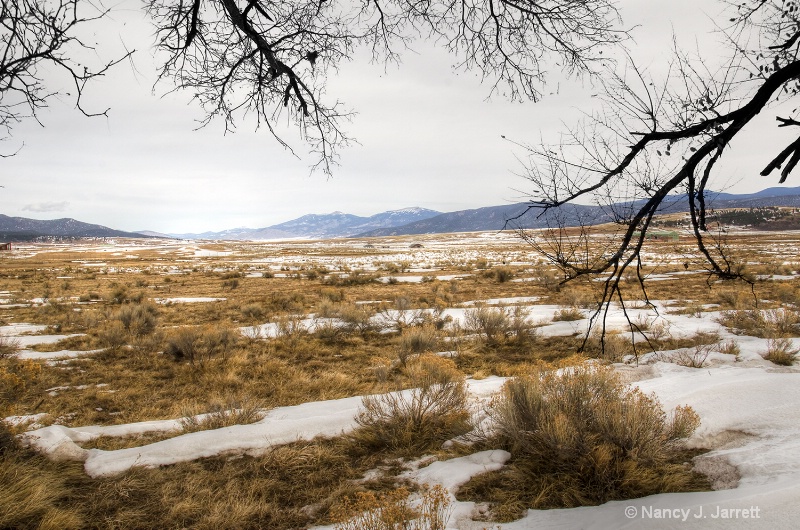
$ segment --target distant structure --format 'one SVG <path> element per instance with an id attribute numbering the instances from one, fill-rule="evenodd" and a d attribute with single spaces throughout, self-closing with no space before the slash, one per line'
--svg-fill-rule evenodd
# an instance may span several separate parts
<path id="1" fill-rule="evenodd" d="M 423 245 L 420 243 L 412 243 L 409 248 L 423 248 Z"/>
<path id="2" fill-rule="evenodd" d="M 0 243 L 0 251 L 11 251 L 12 249 L 12 244 L 10 243 Z"/>

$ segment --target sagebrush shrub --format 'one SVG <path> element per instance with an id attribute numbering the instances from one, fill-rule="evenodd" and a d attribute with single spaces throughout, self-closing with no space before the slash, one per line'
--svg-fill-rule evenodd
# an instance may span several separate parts
<path id="1" fill-rule="evenodd" d="M 259 400 L 246 398 L 242 399 L 231 399 L 212 405 L 208 411 L 186 411 L 181 421 L 183 432 L 192 432 L 215 429 L 236 425 L 244 425 L 254 423 L 262 419 L 265 413 L 264 403 Z"/>
<path id="2" fill-rule="evenodd" d="M 228 353 L 237 343 L 240 336 L 239 331 L 226 327 L 203 326 L 205 327 L 183 327 L 172 333 L 167 339 L 165 353 L 173 356 L 177 360 L 187 360 L 191 364 L 201 364 L 213 358 L 220 357 L 225 360 Z"/>
<path id="3" fill-rule="evenodd" d="M 759 310 L 740 310 L 723 312 L 718 321 L 722 324 L 730 328 L 736 333 L 765 338 L 782 338 L 796 336 L 800 330 L 800 313 L 786 308 L 781 309 Z"/>
<path id="4" fill-rule="evenodd" d="M 529 497 L 534 507 L 562 507 L 601 503 L 609 500 L 630 498 L 663 491 L 676 491 L 684 479 L 670 465 L 671 460 L 682 447 L 682 440 L 691 435 L 699 424 L 699 416 L 689 407 L 678 407 L 669 416 L 663 411 L 657 399 L 623 383 L 612 369 L 585 365 L 558 370 L 542 371 L 526 377 L 519 377 L 508 381 L 491 409 L 495 425 L 494 440 L 511 452 L 517 471 L 526 477 L 524 481 L 531 489 Z"/>
<path id="5" fill-rule="evenodd" d="M 511 319 L 508 313 L 502 308 L 483 306 L 479 306 L 474 308 L 466 310 L 464 314 L 464 324 L 466 329 L 478 333 L 490 343 L 495 343 L 506 337 L 511 328 Z"/>
<path id="6" fill-rule="evenodd" d="M 767 345 L 767 350 L 761 355 L 767 360 L 779 365 L 785 366 L 789 366 L 793 365 L 800 350 L 794 346 L 792 340 L 787 338 L 779 338 L 775 339 L 769 339 Z"/>
<path id="7" fill-rule="evenodd" d="M 413 388 L 402 392 L 365 396 L 362 400 L 362 408 L 356 419 L 359 426 L 351 435 L 355 443 L 370 451 L 385 449 L 409 454 L 436 448 L 445 441 L 470 430 L 470 414 L 468 408 L 468 395 L 464 377 L 451 360 L 431 355 L 423 355 L 407 365 L 407 373 Z"/>
<path id="8" fill-rule="evenodd" d="M 416 327 L 404 329 L 399 337 L 398 352 L 398 357 L 401 363 L 405 366 L 410 356 L 434 351 L 438 343 L 437 331 L 435 327 L 430 325 L 425 325 Z"/>
<path id="9" fill-rule="evenodd" d="M 141 337 L 153 333 L 157 325 L 158 319 L 158 312 L 156 306 L 150 303 L 136 303 L 124 305 L 112 315 L 112 319 L 120 322 L 127 333 L 133 337 Z"/>
<path id="10" fill-rule="evenodd" d="M 552 320 L 555 322 L 562 321 L 576 321 L 585 318 L 582 311 L 576 307 L 571 307 L 567 308 L 561 308 L 555 312 Z"/>
<path id="11" fill-rule="evenodd" d="M 21 347 L 20 342 L 18 339 L 13 338 L 0 334 L 0 359 L 7 357 L 11 357 L 20 351 Z"/>

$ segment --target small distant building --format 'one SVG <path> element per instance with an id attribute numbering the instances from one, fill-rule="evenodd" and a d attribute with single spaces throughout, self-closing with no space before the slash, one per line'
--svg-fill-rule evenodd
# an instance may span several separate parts
<path id="1" fill-rule="evenodd" d="M 420 243 L 414 243 L 410 245 L 410 248 L 414 248 L 415 249 L 419 248 L 423 248 L 423 245 Z"/>
<path id="2" fill-rule="evenodd" d="M 12 244 L 10 243 L 0 243 L 0 251 L 11 251 L 12 249 Z"/>

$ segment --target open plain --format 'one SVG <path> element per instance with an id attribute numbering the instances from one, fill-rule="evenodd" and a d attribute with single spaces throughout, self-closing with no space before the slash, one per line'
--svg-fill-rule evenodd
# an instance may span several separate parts
<path id="1" fill-rule="evenodd" d="M 130 239 L 19 244 L 0 257 L 0 412 L 6 416 L 0 469 L 0 528 L 302 528 L 325 525 L 335 528 L 395 528 L 368 524 L 366 513 L 416 523 L 414 528 L 588 528 L 672 526 L 680 518 L 709 527 L 783 527 L 800 513 L 800 373 L 793 362 L 800 345 L 800 232 L 742 232 L 730 233 L 725 243 L 752 283 L 713 281 L 688 236 L 649 241 L 642 258 L 647 298 L 633 276 L 624 282 L 627 317 L 616 303 L 609 308 L 605 337 L 589 327 L 603 281 L 592 279 L 562 285 L 559 274 L 522 239 L 509 232 L 314 241 L 225 242 Z M 665 433 L 658 450 L 625 449 L 637 464 L 603 460 L 612 434 L 581 437 L 581 450 L 620 486 L 615 489 L 576 483 L 554 485 L 552 476 L 569 477 L 562 467 L 551 476 L 529 469 L 521 441 L 497 433 L 505 417 L 500 403 L 514 391 L 510 383 L 555 373 L 611 375 L 621 403 L 658 404 Z M 691 425 L 678 433 L 679 417 Z M 604 408 L 597 417 L 613 424 Z"/>

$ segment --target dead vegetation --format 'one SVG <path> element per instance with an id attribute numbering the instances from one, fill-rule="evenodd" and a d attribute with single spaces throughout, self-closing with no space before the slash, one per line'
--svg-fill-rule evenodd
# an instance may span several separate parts
<path id="1" fill-rule="evenodd" d="M 510 449 L 514 457 L 505 471 L 478 476 L 459 495 L 493 502 L 492 518 L 509 521 L 527 507 L 573 506 L 659 491 L 691 490 L 708 486 L 696 476 L 681 474 L 686 456 L 679 443 L 694 422 L 688 409 L 666 416 L 650 398 L 626 390 L 604 373 L 576 374 L 578 388 L 605 408 L 580 412 L 565 399 L 564 409 L 537 407 L 548 426 L 539 431 L 517 423 L 514 401 L 531 408 L 536 395 L 565 392 L 567 381 L 538 371 L 546 363 L 576 364 L 592 356 L 602 363 L 618 362 L 635 353 L 631 333 L 609 332 L 601 350 L 598 335 L 552 335 L 539 330 L 556 322 L 583 323 L 596 307 L 597 281 L 560 285 L 561 279 L 520 241 L 472 242 L 481 253 L 446 250 L 414 263 L 402 242 L 389 249 L 367 249 L 362 241 L 320 247 L 310 243 L 201 245 L 200 250 L 233 252 L 232 257 L 203 257 L 142 249 L 136 258 L 114 257 L 97 249 L 42 248 L 24 258 L 0 260 L 0 287 L 17 307 L 1 308 L 0 320 L 48 326 L 41 333 L 64 335 L 59 340 L 30 347 L 33 351 L 102 350 L 92 355 L 52 362 L 20 361 L 14 357 L 22 345 L 0 334 L 0 407 L 3 415 L 47 413 L 44 424 L 105 425 L 184 417 L 184 430 L 126 439 L 99 438 L 83 446 L 109 450 L 149 443 L 184 432 L 258 421 L 266 410 L 306 402 L 366 395 L 358 428 L 347 436 L 277 446 L 256 457 L 213 458 L 156 469 L 134 469 L 116 478 L 88 479 L 77 464 L 54 464 L 18 449 L 7 427 L 1 430 L 0 496 L 31 498 L 30 509 L 0 513 L 0 527 L 86 527 L 299 528 L 314 524 L 362 525 L 358 517 L 387 517 L 395 523 L 426 514 L 407 505 L 408 493 L 426 496 L 398 478 L 405 461 L 432 453 L 444 459 L 459 454 L 459 448 L 443 449 L 443 444 L 473 428 L 465 390 L 466 377 L 519 376 L 498 399 L 492 415 L 508 424 L 490 442 Z M 649 284 L 651 299 L 676 300 L 669 310 L 691 315 L 722 309 L 721 322 L 738 333 L 773 339 L 763 356 L 775 363 L 793 363 L 797 353 L 789 339 L 799 333 L 795 282 L 756 281 L 754 289 L 736 284 L 708 284 L 702 271 Z M 705 366 L 709 351 L 738 354 L 737 344 L 701 334 L 678 339 L 663 319 L 649 315 L 633 320 L 657 350 L 685 350 L 687 366 Z M 645 273 L 655 275 L 685 272 L 682 263 L 646 263 Z M 519 297 L 559 307 L 535 318 Z M 793 272 L 766 262 L 751 266 L 753 274 Z M 433 494 L 430 521 L 441 520 L 447 505 Z M 634 280 L 623 286 L 631 300 L 644 300 Z M 671 448 L 664 458 L 653 456 L 655 446 Z M 682 253 L 673 243 L 658 243 L 667 252 Z M 377 281 L 388 273 L 395 281 Z M 639 337 L 635 345 L 649 351 Z"/>

